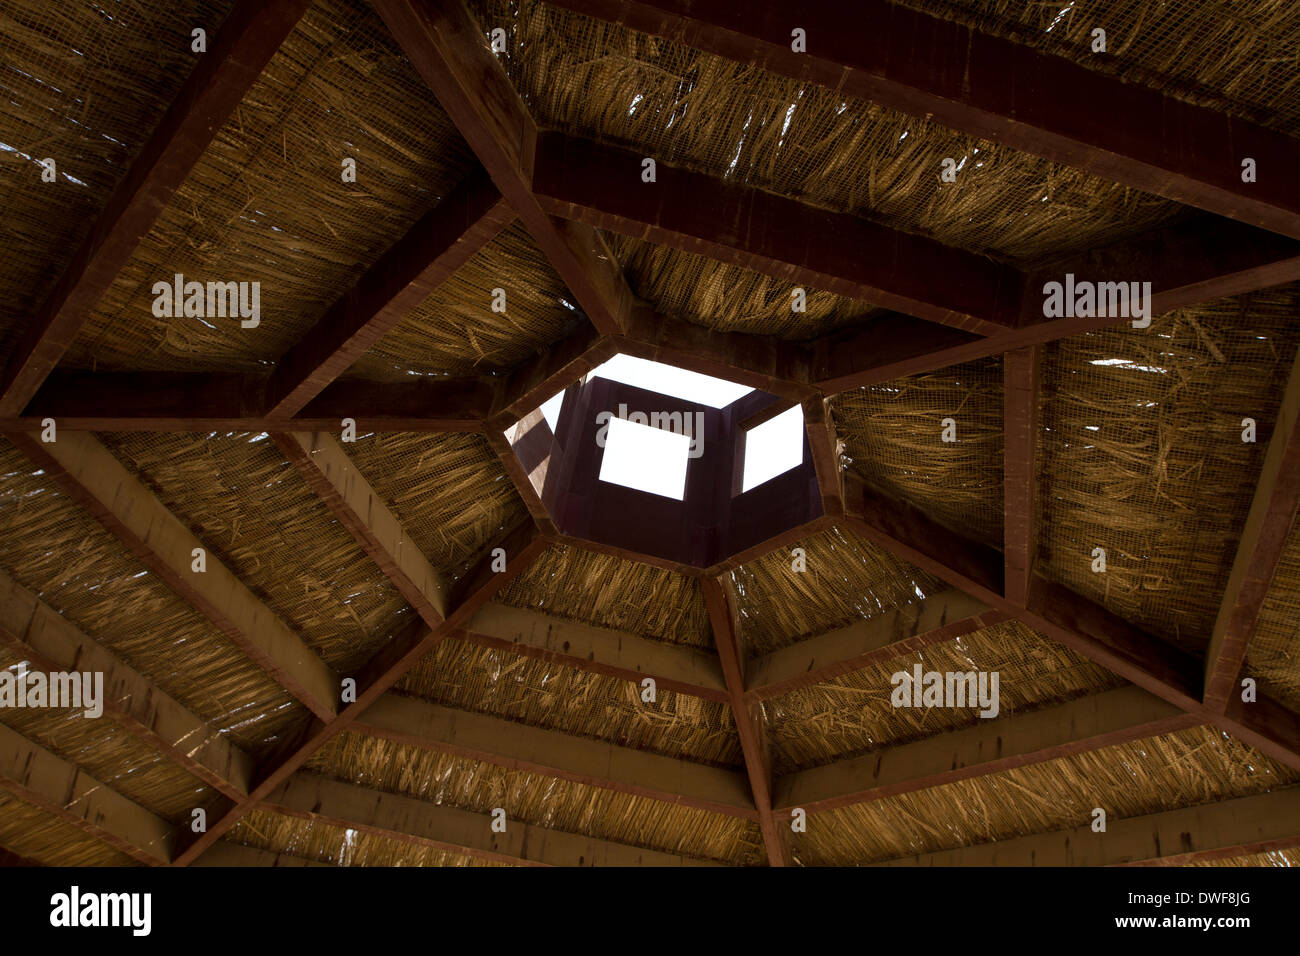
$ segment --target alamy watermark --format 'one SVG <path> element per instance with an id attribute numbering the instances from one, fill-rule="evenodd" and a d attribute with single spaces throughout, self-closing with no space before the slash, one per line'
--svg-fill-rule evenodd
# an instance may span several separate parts
<path id="1" fill-rule="evenodd" d="M 151 287 L 154 298 L 152 310 L 154 315 L 161 318 L 181 317 L 212 318 L 240 317 L 242 328 L 256 328 L 260 321 L 260 281 L 243 281 L 211 282 L 185 281 L 183 274 L 175 273 L 172 282 L 158 281 Z"/>
<path id="2" fill-rule="evenodd" d="M 1102 317 L 1132 318 L 1133 328 L 1147 328 L 1151 320 L 1151 282 L 1094 282 L 1086 280 L 1076 281 L 1073 273 L 1067 273 L 1064 283 L 1053 281 L 1045 283 L 1043 287 L 1044 300 L 1043 313 L 1045 318 Z"/>
<path id="3" fill-rule="evenodd" d="M 57 893 L 51 896 L 50 926 L 58 928 L 103 927 L 117 927 L 130 928 L 134 936 L 141 937 L 151 935 L 151 892 L 114 893 L 84 893 L 74 884 L 67 893 Z"/>
<path id="4" fill-rule="evenodd" d="M 597 430 L 596 441 L 598 447 L 605 447 L 610 420 L 616 418 L 632 423 L 661 429 L 689 439 L 688 458 L 695 459 L 701 457 L 703 450 L 704 412 L 668 412 L 654 411 L 647 413 L 640 411 L 629 412 L 626 403 L 620 403 L 617 413 L 606 410 L 598 413 L 596 417 Z"/>
<path id="5" fill-rule="evenodd" d="M 890 676 L 893 689 L 890 700 L 894 707 L 936 707 L 959 708 L 979 706 L 981 718 L 995 718 L 1000 710 L 999 673 L 986 671 L 952 672 L 925 671 L 919 662 L 911 672 L 899 671 Z"/>
<path id="6" fill-rule="evenodd" d="M 0 708 L 53 708 L 82 709 L 86 718 L 102 717 L 104 700 L 103 693 L 104 676 L 102 672 L 55 672 L 29 671 L 21 664 L 17 671 L 10 669 L 0 670 Z"/>

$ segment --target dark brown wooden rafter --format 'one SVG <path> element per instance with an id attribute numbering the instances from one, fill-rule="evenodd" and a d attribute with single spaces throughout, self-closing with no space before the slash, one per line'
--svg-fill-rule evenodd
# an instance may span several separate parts
<path id="1" fill-rule="evenodd" d="M 299 343 L 281 358 L 268 384 L 265 417 L 286 417 L 297 414 L 446 280 L 513 221 L 515 215 L 484 173 L 477 170 L 419 221 L 334 304 Z"/>
<path id="2" fill-rule="evenodd" d="M 243 801 L 226 801 L 220 815 L 210 815 L 210 826 L 204 834 L 181 834 L 188 841 L 173 858 L 176 865 L 190 865 L 247 813 L 263 804 L 269 794 L 286 782 L 308 759 L 338 733 L 348 728 L 359 716 L 445 638 L 454 636 L 462 625 L 485 603 L 528 567 L 545 548 L 545 540 L 538 536 L 530 523 L 522 523 L 489 548 L 485 548 L 476 564 L 452 585 L 447 618 L 435 629 L 417 618 L 376 653 L 355 675 L 356 700 L 343 705 L 330 720 L 315 719 L 283 757 L 258 768 L 256 784 Z M 496 548 L 505 549 L 505 571 L 492 571 Z"/>
<path id="3" fill-rule="evenodd" d="M 761 704 L 745 700 L 744 657 L 740 641 L 740 628 L 735 601 L 728 578 L 704 579 L 702 584 L 717 649 L 743 754 L 754 803 L 757 809 L 769 866 L 793 866 L 788 828 L 774 816 L 772 805 L 772 769 Z"/>
<path id="4" fill-rule="evenodd" d="M 309 0 L 289 0 L 270 4 L 255 0 L 239 0 L 214 38 L 209 52 L 204 53 L 116 189 L 54 289 L 25 328 L 0 375 L 0 417 L 18 416 L 68 349 L 90 313 L 212 141 L 310 5 Z"/>
<path id="5" fill-rule="evenodd" d="M 817 0 L 791 8 L 779 3 L 738 5 L 730 0 L 555 0 L 555 5 L 666 38 L 721 56 L 925 119 L 1133 187 L 1300 239 L 1300 201 L 1287 172 L 1300 163 L 1300 144 L 1286 136 L 1085 67 L 1072 61 L 881 0 L 862 0 L 849 9 L 834 0 Z M 1261 171 L 1257 182 L 1242 182 L 1242 160 L 1253 157 Z M 807 52 L 792 51 L 792 28 L 806 30 Z M 1275 170 L 1270 181 L 1262 171 Z"/>
<path id="6" fill-rule="evenodd" d="M 1004 516 L 1005 596 L 1015 604 L 1022 605 L 1026 602 L 1033 572 L 1037 546 L 1036 523 L 1036 449 L 1039 427 L 1039 387 L 1042 352 L 1041 346 L 1007 352 L 1003 357 L 1004 453 Z"/>

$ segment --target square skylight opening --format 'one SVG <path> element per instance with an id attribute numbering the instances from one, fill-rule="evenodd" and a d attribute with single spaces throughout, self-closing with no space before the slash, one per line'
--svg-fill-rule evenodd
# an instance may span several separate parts
<path id="1" fill-rule="evenodd" d="M 803 464 L 804 423 L 802 406 L 795 406 L 746 432 L 745 437 L 742 494 Z"/>
<path id="2" fill-rule="evenodd" d="M 714 408 L 722 408 L 755 390 L 747 386 L 669 365 L 619 353 L 591 372 L 589 377 L 600 377 Z"/>
<path id="3" fill-rule="evenodd" d="M 660 428 L 640 424 L 612 416 L 608 422 L 599 480 L 681 501 L 685 497 L 686 476 L 691 438 Z"/>

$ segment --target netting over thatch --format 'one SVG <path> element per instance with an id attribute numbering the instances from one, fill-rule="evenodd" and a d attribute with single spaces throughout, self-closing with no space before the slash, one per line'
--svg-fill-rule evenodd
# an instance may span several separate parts
<path id="1" fill-rule="evenodd" d="M 557 617 L 625 631 L 667 642 L 709 648 L 713 647 L 711 626 L 699 581 L 680 573 L 600 553 L 555 544 L 545 552 L 499 594 L 500 602 L 541 612 Z"/>
<path id="2" fill-rule="evenodd" d="M 0 11 L 0 34 L 6 42 L 0 69 L 0 207 L 4 210 L 5 228 L 0 248 L 0 355 L 8 352 L 22 326 L 46 298 L 112 192 L 201 55 L 191 52 L 191 29 L 203 28 L 213 35 L 231 6 L 230 0 L 141 0 L 106 14 L 102 4 L 85 0 L 58 4 L 31 0 L 6 3 Z M 42 182 L 42 160 L 55 159 L 56 181 Z"/>
<path id="3" fill-rule="evenodd" d="M 373 433 L 342 446 L 361 473 L 390 508 L 414 544 L 432 565 L 452 577 L 460 577 L 493 541 L 526 517 L 526 510 L 495 455 L 481 435 L 404 433 Z"/>
<path id="4" fill-rule="evenodd" d="M 166 208 L 85 325 L 64 361 L 74 366 L 143 369 L 261 370 L 297 342 L 319 317 L 416 219 L 449 193 L 470 167 L 470 153 L 374 12 L 360 0 L 318 0 L 299 23 Z M 238 318 L 158 318 L 153 313 L 153 284 L 180 273 L 188 280 L 260 282 L 260 325 L 243 329 Z M 342 181 L 343 158 L 356 159 L 356 183 Z"/>
<path id="5" fill-rule="evenodd" d="M 834 528 L 799 542 L 790 549 L 780 549 L 733 571 L 743 641 L 749 655 L 763 654 L 861 619 L 873 617 L 902 605 L 913 604 L 945 588 L 935 578 L 912 567 L 847 530 Z M 806 570 L 796 571 L 793 547 L 802 548 Z"/>
<path id="6" fill-rule="evenodd" d="M 332 667 L 345 673 L 367 661 L 382 644 L 405 624 L 410 610 L 405 601 L 265 434 L 172 434 L 122 433 L 102 436 L 105 443 L 128 469 L 138 474 L 175 516 L 192 528 L 213 559 L 219 560 Z"/>
<path id="7" fill-rule="evenodd" d="M 808 339 L 863 320 L 878 310 L 868 303 L 809 288 L 737 266 L 611 233 L 605 235 L 634 293 L 651 303 L 657 311 L 720 331 L 770 335 L 793 340 Z M 804 289 L 803 312 L 792 311 L 794 289 Z"/>
<path id="8" fill-rule="evenodd" d="M 445 640 L 396 685 L 397 689 L 449 707 L 500 717 L 544 728 L 718 766 L 737 767 L 744 761 L 730 710 L 727 705 L 659 688 L 655 704 L 641 703 L 639 685 L 456 640 Z"/>
<path id="9" fill-rule="evenodd" d="M 1292 286 L 1169 313 L 1142 330 L 1126 326 L 1063 340 L 1048 349 L 1043 370 L 1039 500 L 1041 557 L 1047 573 L 1133 622 L 1202 651 L 1213 625 L 1300 334 L 1300 286 Z M 1092 572 L 1094 548 L 1106 550 L 1106 573 Z M 1244 418 L 1257 422 L 1257 443 L 1243 442 Z"/>
<path id="10" fill-rule="evenodd" d="M 938 522 L 1000 547 L 1003 535 L 1003 381 L 1000 355 L 982 360 L 841 393 L 832 400 L 831 408 L 850 468 L 873 485 L 915 504 Z"/>
<path id="11" fill-rule="evenodd" d="M 1205 867 L 1300 867 L 1300 849 L 1291 849 L 1252 854 L 1224 859 L 1194 862 L 1187 865 Z"/>
<path id="12" fill-rule="evenodd" d="M 132 556 L 124 547 L 30 464 L 7 442 L 0 441 L 0 562 L 7 573 L 94 640 L 102 644 L 189 709 L 229 735 L 239 746 L 255 750 L 275 739 L 307 712 Z"/>
<path id="13" fill-rule="evenodd" d="M 1088 826 L 1095 806 L 1106 810 L 1109 822 L 1170 809 L 1260 793 L 1299 780 L 1300 775 L 1213 728 L 1201 727 L 831 811 L 810 818 L 807 835 L 795 835 L 796 855 L 808 865 L 843 865 L 880 861 L 1038 833 Z"/>
<path id="14" fill-rule="evenodd" d="M 47 812 L 19 800 L 0 790 L 0 845 L 12 852 L 49 866 L 139 866 L 134 859 Z"/>
<path id="15" fill-rule="evenodd" d="M 572 297 L 522 225 L 517 222 L 488 244 L 404 318 L 349 370 L 349 374 L 373 379 L 408 381 L 415 375 L 464 375 L 496 372 L 515 367 L 563 337 L 581 318 Z M 494 311 L 499 289 L 505 292 L 504 312 Z"/>
<path id="16" fill-rule="evenodd" d="M 213 790 L 129 732 L 107 715 L 91 718 L 84 716 L 84 709 L 44 708 L 0 708 L 0 722 L 29 740 L 82 769 L 100 782 L 150 811 L 175 823 L 189 821 L 191 809 L 211 804 L 214 794 Z M 7 648 L 0 648 L 0 667 L 6 667 L 16 675 L 37 669 L 19 665 L 18 656 Z"/>
<path id="17" fill-rule="evenodd" d="M 240 819 L 225 837 L 228 841 L 276 853 L 281 853 L 339 866 L 372 866 L 383 867 L 406 866 L 499 866 L 503 864 L 482 860 L 371 833 L 263 810 L 254 810 Z"/>
<path id="18" fill-rule="evenodd" d="M 1292 136 L 1300 135 L 1300 9 L 1290 0 L 1255 0 L 1247 6 L 1228 0 L 1153 4 L 1144 0 L 1071 0 L 1059 3 L 1025 3 L 1020 0 L 895 0 L 901 4 L 971 25 L 982 31 L 1006 37 L 1067 58 L 1083 66 L 1156 88 L 1169 95 L 1276 128 Z M 1092 54 L 1093 28 L 1106 30 L 1107 52 Z"/>
<path id="19" fill-rule="evenodd" d="M 1262 692 L 1277 699 L 1294 710 L 1300 711 L 1300 522 L 1295 522 L 1292 527 L 1275 574 L 1259 613 L 1256 630 L 1247 646 L 1245 673 L 1258 679 Z"/>
<path id="20" fill-rule="evenodd" d="M 509 819 L 593 838 L 736 864 L 755 864 L 764 857 L 757 823 L 729 816 L 469 760 L 347 732 L 336 737 L 312 758 L 306 769 L 372 788 L 484 814 L 484 822 L 495 807 L 504 808 Z"/>
<path id="21" fill-rule="evenodd" d="M 589 137 L 635 146 L 662 162 L 689 167 L 839 211 L 869 215 L 895 227 L 932 235 L 948 244 L 1022 261 L 1086 247 L 1148 228 L 1177 214 L 1176 204 L 908 116 L 740 63 L 708 55 L 678 44 L 525 0 L 480 0 L 472 6 L 485 33 L 498 26 L 507 30 L 507 52 L 499 57 L 537 122 Z M 940 182 L 941 161 L 948 157 L 958 163 L 957 183 Z"/>
<path id="22" fill-rule="evenodd" d="M 918 663 L 926 672 L 998 672 L 999 710 L 994 720 L 1124 685 L 1123 680 L 1070 650 L 1041 637 L 1018 621 L 1009 621 L 850 673 L 833 681 L 790 692 L 765 704 L 771 727 L 774 767 L 778 773 L 786 773 L 984 722 L 978 704 L 965 708 L 893 707 L 891 675 L 901 671 L 911 674 Z"/>

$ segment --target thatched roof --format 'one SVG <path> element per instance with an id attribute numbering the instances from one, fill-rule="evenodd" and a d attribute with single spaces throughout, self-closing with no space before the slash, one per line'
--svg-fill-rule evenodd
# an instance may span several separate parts
<path id="1" fill-rule="evenodd" d="M 861 11 L 802 4 L 810 46 L 795 53 L 758 10 L 723 25 L 690 5 L 592 0 L 199 0 L 100 4 L 13 2 L 0 14 L 0 291 L 0 665 L 11 678 L 83 668 L 106 674 L 103 717 L 65 701 L 34 709 L 0 705 L 0 852 L 55 867 L 286 861 L 341 866 L 1171 863 L 1284 867 L 1300 862 L 1300 203 L 1277 180 L 1300 160 L 1300 12 L 1284 0 L 1258 0 L 1231 17 L 1217 0 L 1022 4 L 996 0 L 864 0 Z M 583 415 L 602 392 L 597 367 L 620 352 L 733 381 L 756 390 L 708 416 L 710 450 L 678 503 L 599 482 Z M 742 434 L 796 404 L 804 415 L 801 469 L 741 492 Z M 1052 316 L 1043 308 L 1044 284 L 1078 281 L 1151 283 L 1150 325 L 1128 314 Z M 258 283 L 260 315 L 159 313 L 155 283 Z M 995 713 L 974 702 L 899 706 L 898 674 L 998 675 Z M 910 59 L 889 64 L 826 39 L 830 22 L 845 42 L 869 26 Z M 1216 826 L 1164 847 L 1149 835 L 1195 811 Z M 1106 844 L 1087 838 L 1095 807 L 1112 821 Z M 74 771 L 90 783 L 71 797 L 57 782 Z M 675 409 L 688 398 L 619 391 Z M 1094 24 L 1106 24 L 1108 53 L 1092 52 Z M 961 71 L 935 52 L 974 50 Z M 558 420 L 539 409 L 563 391 Z"/>

